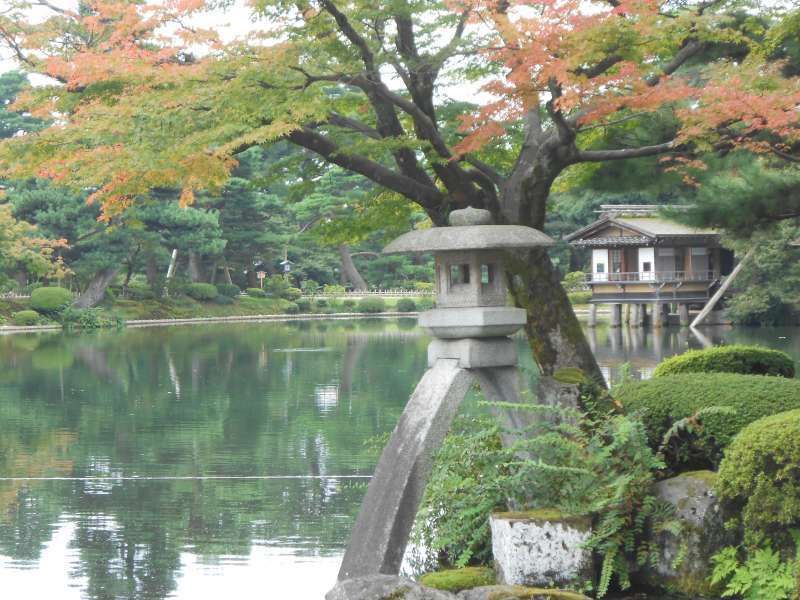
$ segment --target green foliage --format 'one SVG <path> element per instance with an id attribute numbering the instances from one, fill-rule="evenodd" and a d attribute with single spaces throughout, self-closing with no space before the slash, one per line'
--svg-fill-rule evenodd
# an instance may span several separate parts
<path id="1" fill-rule="evenodd" d="M 396 310 L 399 312 L 414 312 L 418 309 L 414 300 L 410 298 L 400 298 L 396 304 Z"/>
<path id="2" fill-rule="evenodd" d="M 423 585 L 428 587 L 453 593 L 457 593 L 463 590 L 470 589 L 481 586 L 495 585 L 496 581 L 496 577 L 494 571 L 487 567 L 476 566 L 432 572 L 424 574 L 419 578 L 419 582 Z"/>
<path id="3" fill-rule="evenodd" d="M 581 292 L 586 291 L 586 274 L 582 271 L 574 271 L 566 274 L 562 282 L 562 286 L 568 293 L 573 292 Z"/>
<path id="4" fill-rule="evenodd" d="M 356 300 L 349 298 L 342 300 L 342 308 L 347 312 L 351 312 L 355 309 L 356 305 Z M 319 306 L 323 306 L 322 302 L 325 300 L 321 300 L 318 302 Z"/>
<path id="5" fill-rule="evenodd" d="M 129 284 L 125 290 L 125 297 L 135 300 L 149 300 L 153 299 L 157 296 L 151 288 L 145 282 L 133 280 Z"/>
<path id="6" fill-rule="evenodd" d="M 287 314 L 299 314 L 300 312 L 300 308 L 297 303 L 290 302 L 285 306 L 284 311 Z"/>
<path id="7" fill-rule="evenodd" d="M 41 318 L 40 314 L 33 310 L 22 310 L 12 314 L 11 321 L 12 324 L 18 326 L 31 326 L 40 324 Z"/>
<path id="8" fill-rule="evenodd" d="M 232 305 L 236 303 L 233 297 L 221 294 L 219 294 L 213 298 L 213 302 L 218 305 Z"/>
<path id="9" fill-rule="evenodd" d="M 267 296 L 266 292 L 260 288 L 247 288 L 245 291 L 248 296 L 256 298 L 263 298 Z"/>
<path id="10" fill-rule="evenodd" d="M 89 330 L 105 328 L 118 328 L 123 326 L 124 322 L 121 316 L 114 313 L 110 313 L 101 307 L 80 309 L 69 307 L 62 312 L 59 319 L 63 326 L 67 329 L 76 329 Z"/>
<path id="11" fill-rule="evenodd" d="M 233 284 L 221 283 L 223 284 L 217 284 L 216 288 L 219 295 L 224 296 L 231 298 L 235 298 L 240 294 L 241 290 L 237 285 Z"/>
<path id="12" fill-rule="evenodd" d="M 778 543 L 782 548 L 788 546 L 787 531 L 791 527 L 800 525 L 800 421 L 800 410 L 791 410 L 757 420 L 744 428 L 725 451 L 725 456 L 720 465 L 719 476 L 716 490 L 721 501 L 732 507 L 743 529 L 745 543 L 751 547 L 766 542 Z"/>
<path id="13" fill-rule="evenodd" d="M 288 287 L 281 295 L 280 297 L 287 300 L 294 301 L 298 300 L 302 295 L 302 291 L 298 288 L 292 287 Z"/>
<path id="14" fill-rule="evenodd" d="M 759 375 L 771 375 L 792 378 L 795 374 L 794 360 L 784 352 L 757 345 L 730 345 L 713 347 L 700 350 L 690 350 L 662 361 L 653 372 L 653 377 L 659 377 L 687 373 L 709 373 L 720 372 Z"/>
<path id="15" fill-rule="evenodd" d="M 319 290 L 321 286 L 315 281 L 311 279 L 306 279 L 301 282 L 301 289 L 305 294 L 312 295 L 316 294 Z"/>
<path id="16" fill-rule="evenodd" d="M 721 597 L 734 597 L 746 600 L 793 600 L 797 598 L 796 591 L 795 573 L 800 562 L 800 556 L 796 556 L 794 560 L 784 561 L 779 553 L 767 546 L 746 552 L 746 558 L 743 562 L 740 557 L 742 551 L 735 547 L 725 547 L 711 558 L 714 567 L 711 579 L 712 585 L 725 585 Z"/>
<path id="17" fill-rule="evenodd" d="M 654 473 L 664 466 L 649 447 L 643 424 L 633 416 L 609 415 L 599 420 L 570 409 L 524 404 L 524 409 L 542 413 L 536 424 L 523 431 L 508 431 L 515 441 L 505 448 L 500 441 L 502 430 L 498 424 L 486 418 L 460 420 L 457 428 L 447 438 L 435 461 L 433 472 L 414 531 L 415 538 L 456 566 L 487 561 L 491 555 L 487 517 L 493 511 L 505 508 L 508 501 L 519 507 L 555 509 L 563 514 L 591 516 L 595 523 L 588 546 L 602 558 L 602 568 L 596 596 L 605 596 L 614 575 L 622 589 L 630 586 L 628 574 L 630 559 L 642 564 L 655 560 L 657 552 L 645 542 L 645 531 L 676 531 L 678 526 L 673 514 L 651 495 Z M 520 404 L 491 403 L 498 410 L 519 410 Z"/>
<path id="18" fill-rule="evenodd" d="M 356 309 L 357 311 L 363 313 L 380 313 L 385 311 L 386 307 L 385 300 L 381 297 L 371 296 L 373 297 L 364 297 L 359 300 Z"/>
<path id="19" fill-rule="evenodd" d="M 263 289 L 268 296 L 277 297 L 283 297 L 291 286 L 291 284 L 289 280 L 283 276 L 279 275 L 274 275 L 264 279 L 264 285 Z"/>
<path id="20" fill-rule="evenodd" d="M 627 412 L 641 412 L 651 446 L 655 448 L 659 447 L 665 435 L 676 422 L 694 415 L 701 409 L 713 407 L 730 408 L 731 412 L 706 415 L 698 439 L 705 461 L 697 466 L 717 465 L 721 457 L 722 451 L 743 427 L 762 417 L 783 411 L 800 407 L 800 381 L 786 378 L 724 373 L 682 374 L 626 383 L 615 390 L 614 396 Z"/>
<path id="21" fill-rule="evenodd" d="M 588 304 L 593 294 L 589 291 L 574 291 L 568 293 L 568 297 L 571 304 L 575 305 L 584 304 Z"/>
<path id="22" fill-rule="evenodd" d="M 419 311 L 432 310 L 435 306 L 435 301 L 431 298 L 422 298 L 417 301 L 417 308 Z"/>
<path id="23" fill-rule="evenodd" d="M 73 299 L 73 295 L 69 290 L 59 287 L 42 287 L 34 290 L 31 294 L 30 304 L 31 308 L 41 314 L 49 316 L 56 315 L 70 305 Z"/>
<path id="24" fill-rule="evenodd" d="M 345 287 L 341 285 L 335 284 L 325 284 L 323 287 L 323 293 L 327 295 L 334 296 L 339 296 L 343 295 L 346 291 Z"/>
<path id="25" fill-rule="evenodd" d="M 310 299 L 299 298 L 295 303 L 300 312 L 305 314 L 311 312 L 312 308 L 312 303 Z"/>
<path id="26" fill-rule="evenodd" d="M 318 308 L 324 308 L 328 307 L 328 301 L 324 298 L 320 298 L 315 301 Z M 345 303 L 350 302 L 352 302 L 354 307 L 355 304 L 353 300 L 349 299 L 348 299 L 344 301 Z"/>
<path id="27" fill-rule="evenodd" d="M 186 295 L 198 301 L 207 301 L 214 300 L 218 295 L 217 289 L 213 284 L 205 283 L 192 283 L 187 285 L 185 291 Z"/>
<path id="28" fill-rule="evenodd" d="M 425 291 L 432 292 L 435 286 L 432 282 L 426 281 L 415 281 L 413 284 L 413 289 L 420 291 Z"/>

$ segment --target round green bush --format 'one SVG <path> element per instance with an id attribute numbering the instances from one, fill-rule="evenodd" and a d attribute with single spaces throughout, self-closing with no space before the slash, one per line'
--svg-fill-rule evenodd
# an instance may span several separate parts
<path id="1" fill-rule="evenodd" d="M 284 308 L 284 312 L 287 314 L 298 314 L 300 313 L 300 309 L 298 305 L 298 304 L 291 302 Z"/>
<path id="2" fill-rule="evenodd" d="M 664 360 L 656 368 L 652 376 L 658 377 L 686 373 L 707 373 L 718 372 L 763 375 L 771 375 L 791 378 L 795 376 L 794 362 L 790 356 L 784 352 L 756 345 L 732 345 L 715 347 L 699 350 L 691 350 Z"/>
<path id="3" fill-rule="evenodd" d="M 568 293 L 568 298 L 571 304 L 575 305 L 579 305 L 588 304 L 592 296 L 592 291 L 574 291 Z"/>
<path id="4" fill-rule="evenodd" d="M 385 312 L 385 302 L 383 298 L 379 297 L 366 297 L 361 299 L 360 299 L 357 305 L 357 311 L 363 313 L 369 313 L 371 314 Z"/>
<path id="5" fill-rule="evenodd" d="M 424 311 L 433 309 L 435 306 L 435 301 L 431 298 L 421 298 L 417 303 L 417 307 L 418 311 Z"/>
<path id="6" fill-rule="evenodd" d="M 318 308 L 323 308 L 328 307 L 328 302 L 325 298 L 321 298 L 315 301 Z"/>
<path id="7" fill-rule="evenodd" d="M 149 300 L 154 299 L 156 295 L 150 287 L 145 283 L 132 280 L 125 290 L 125 296 L 133 300 Z"/>
<path id="8" fill-rule="evenodd" d="M 721 501 L 731 508 L 731 514 L 739 514 L 744 530 L 745 543 L 749 545 L 769 540 L 789 542 L 785 538 L 789 528 L 800 526 L 800 410 L 791 410 L 759 419 L 742 429 L 727 449 L 720 467 L 716 490 Z"/>
<path id="9" fill-rule="evenodd" d="M 305 313 L 310 313 L 312 309 L 312 304 L 311 300 L 307 299 L 301 299 L 303 298 L 297 300 L 295 304 L 297 305 L 300 312 Z"/>
<path id="10" fill-rule="evenodd" d="M 253 297 L 262 298 L 266 297 L 266 293 L 263 289 L 257 288 L 246 288 L 246 295 Z"/>
<path id="11" fill-rule="evenodd" d="M 396 304 L 396 308 L 398 312 L 414 312 L 418 309 L 414 300 L 410 298 L 400 298 Z"/>
<path id="12" fill-rule="evenodd" d="M 72 293 L 65 288 L 55 287 L 42 287 L 33 290 L 31 294 L 30 307 L 38 313 L 46 315 L 53 315 L 58 313 L 70 305 L 73 299 Z"/>
<path id="13" fill-rule="evenodd" d="M 226 295 L 218 294 L 213 300 L 214 303 L 218 305 L 231 305 L 235 303 L 234 298 Z"/>
<path id="14" fill-rule="evenodd" d="M 187 284 L 185 292 L 189 297 L 199 301 L 207 301 L 214 300 L 218 295 L 217 289 L 213 284 L 207 283 L 192 283 L 188 285 Z"/>
<path id="15" fill-rule="evenodd" d="M 11 321 L 13 325 L 20 326 L 30 326 L 37 325 L 40 320 L 40 314 L 33 310 L 24 310 L 13 313 L 12 316 Z"/>
<path id="16" fill-rule="evenodd" d="M 234 284 L 222 283 L 216 285 L 216 289 L 219 295 L 225 297 L 234 298 L 239 295 L 241 291 L 239 287 Z"/>
<path id="17" fill-rule="evenodd" d="M 356 301 L 350 298 L 342 300 L 342 307 L 348 311 L 352 311 L 356 306 Z"/>
<path id="18" fill-rule="evenodd" d="M 298 300 L 302 295 L 302 291 L 298 288 L 293 287 L 289 287 L 281 292 L 280 297 L 287 300 L 294 301 Z"/>
<path id="19" fill-rule="evenodd" d="M 721 452 L 741 429 L 759 418 L 800 407 L 800 380 L 756 375 L 746 375 L 726 373 L 708 373 L 665 376 L 643 381 L 626 382 L 614 390 L 614 396 L 622 405 L 627 412 L 640 411 L 652 447 L 656 449 L 671 426 L 680 420 L 692 417 L 700 410 L 715 407 L 723 407 L 729 411 L 708 414 L 703 417 L 699 443 L 711 464 L 717 464 L 721 456 Z"/>

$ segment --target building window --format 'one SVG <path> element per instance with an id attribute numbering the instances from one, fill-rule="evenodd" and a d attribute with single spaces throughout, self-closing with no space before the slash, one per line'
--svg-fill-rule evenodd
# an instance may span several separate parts
<path id="1" fill-rule="evenodd" d="M 486 264 L 481 264 L 480 277 L 481 284 L 486 285 L 491 284 L 494 278 L 493 273 L 493 266 Z"/>
<path id="2" fill-rule="evenodd" d="M 622 251 L 619 249 L 612 249 L 610 253 L 611 269 L 611 273 L 620 273 L 622 270 Z"/>
<path id="3" fill-rule="evenodd" d="M 642 263 L 642 271 L 645 272 L 651 272 L 652 270 L 652 266 L 651 262 L 647 261 Z"/>
<path id="4" fill-rule="evenodd" d="M 470 282 L 469 265 L 465 264 L 455 264 L 450 266 L 450 285 L 468 284 Z"/>
<path id="5" fill-rule="evenodd" d="M 595 267 L 595 272 L 598 273 L 605 273 L 605 264 L 603 263 L 597 263 Z"/>

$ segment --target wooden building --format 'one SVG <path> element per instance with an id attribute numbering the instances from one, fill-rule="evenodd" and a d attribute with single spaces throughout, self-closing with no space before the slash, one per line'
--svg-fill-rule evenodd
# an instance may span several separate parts
<path id="1" fill-rule="evenodd" d="M 612 326 L 620 326 L 622 319 L 622 304 L 633 305 L 633 324 L 642 325 L 646 318 L 648 304 L 652 306 L 653 323 L 657 326 L 664 324 L 671 309 L 675 307 L 680 317 L 681 324 L 688 324 L 689 307 L 704 305 L 717 288 L 722 277 L 730 273 L 733 265 L 733 253 L 721 247 L 719 232 L 709 229 L 695 229 L 663 218 L 656 214 L 658 207 L 643 205 L 602 205 L 600 219 L 564 238 L 573 246 L 591 249 L 591 271 L 587 276 L 587 283 L 592 292 L 592 325 L 596 314 L 596 304 L 612 304 Z"/>

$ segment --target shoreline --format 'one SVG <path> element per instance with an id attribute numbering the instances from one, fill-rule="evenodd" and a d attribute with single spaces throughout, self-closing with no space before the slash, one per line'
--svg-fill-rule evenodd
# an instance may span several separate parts
<path id="1" fill-rule="evenodd" d="M 179 318 L 161 319 L 137 319 L 125 321 L 122 328 L 141 328 L 180 325 L 213 324 L 247 322 L 275 322 L 358 319 L 371 318 L 418 318 L 419 312 L 406 312 L 389 311 L 378 313 L 333 313 L 329 314 L 305 313 L 292 315 L 286 314 L 274 314 Z M 63 331 L 63 326 L 56 324 L 24 326 L 5 325 L 0 326 L 0 335 L 20 333 Z M 573 310 L 579 319 L 588 317 L 588 309 L 577 308 Z M 601 309 L 597 312 L 601 315 L 610 314 L 610 311 Z"/>

